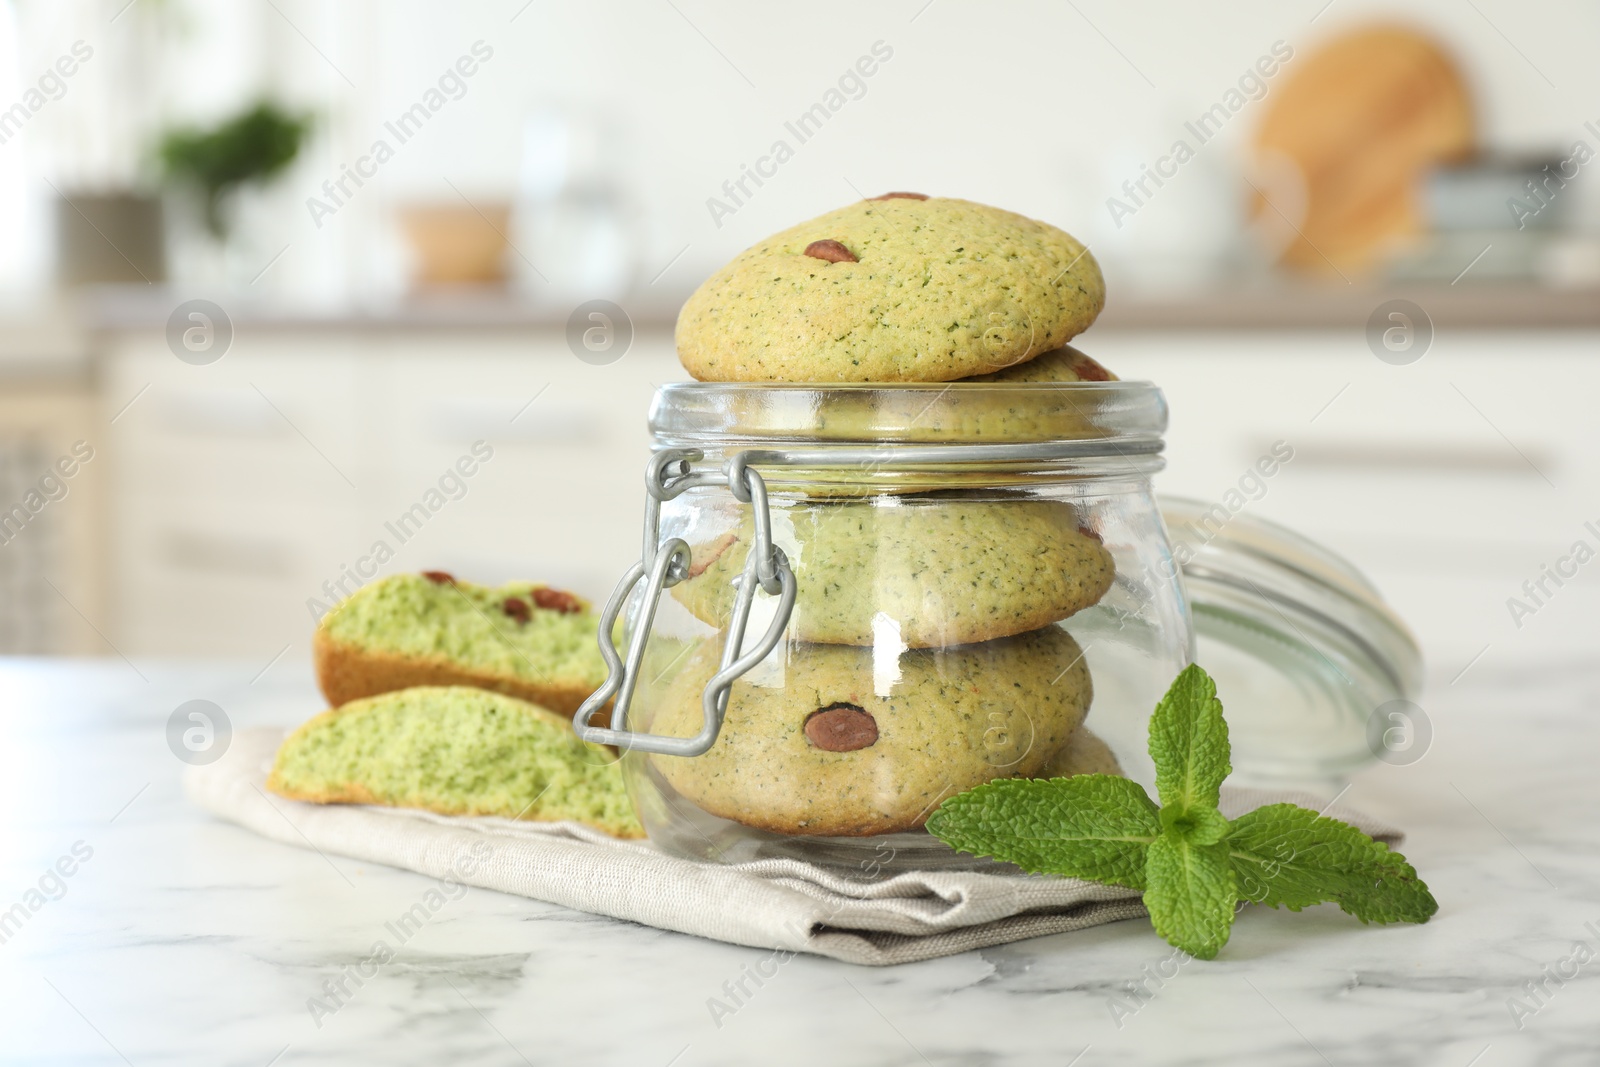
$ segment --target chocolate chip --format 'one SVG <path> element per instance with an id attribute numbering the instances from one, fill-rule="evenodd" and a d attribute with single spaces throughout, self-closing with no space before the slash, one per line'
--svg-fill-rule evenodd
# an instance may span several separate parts
<path id="1" fill-rule="evenodd" d="M 814 747 L 831 752 L 846 752 L 859 750 L 873 745 L 880 734 L 874 717 L 860 706 L 838 701 L 808 714 L 803 727 L 806 737 Z"/>
<path id="2" fill-rule="evenodd" d="M 434 570 L 420 572 L 422 576 L 431 582 L 438 584 L 455 584 L 456 580 L 449 572 Z"/>
<path id="3" fill-rule="evenodd" d="M 506 599 L 502 605 L 502 609 L 505 614 L 521 623 L 527 623 L 531 617 L 531 610 L 527 602 L 519 598 L 513 597 Z"/>
<path id="4" fill-rule="evenodd" d="M 583 611 L 583 602 L 572 593 L 549 588 L 542 587 L 531 590 L 531 595 L 534 602 L 540 609 L 553 610 L 563 613 L 579 613 Z"/>
<path id="5" fill-rule="evenodd" d="M 804 251 L 805 255 L 830 262 L 858 262 L 857 257 L 844 245 L 838 241 L 830 239 L 825 239 L 811 242 Z"/>
<path id="6" fill-rule="evenodd" d="M 926 200 L 930 198 L 927 195 L 913 192 L 897 191 L 883 194 L 869 199 L 874 200 L 905 199 L 918 200 Z"/>

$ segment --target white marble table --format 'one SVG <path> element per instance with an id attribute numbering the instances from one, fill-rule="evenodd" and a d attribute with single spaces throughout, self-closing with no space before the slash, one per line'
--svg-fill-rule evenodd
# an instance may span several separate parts
<path id="1" fill-rule="evenodd" d="M 0 1062 L 285 1065 L 318 1063 L 731 1065 L 766 1064 L 1080 1064 L 1444 1065 L 1591 1064 L 1600 1061 L 1600 960 L 1565 965 L 1567 979 L 1544 977 L 1582 943 L 1600 958 L 1600 662 L 1473 669 L 1454 685 L 1436 677 L 1424 701 L 1436 729 L 1431 751 L 1414 766 L 1374 768 L 1356 780 L 1347 799 L 1408 828 L 1406 850 L 1442 901 L 1439 916 L 1425 927 L 1367 928 L 1327 907 L 1298 915 L 1247 909 L 1219 961 L 1191 963 L 1135 999 L 1129 989 L 1169 953 L 1143 922 L 1129 922 L 899 968 L 870 970 L 802 956 L 784 965 L 735 1015 L 715 1024 L 706 1003 L 764 954 L 476 889 L 447 904 L 372 980 L 350 988 L 338 1013 L 315 1021 L 307 1001 L 356 963 L 431 883 L 418 875 L 269 843 L 187 806 L 164 731 L 171 710 L 192 697 L 217 701 L 239 726 L 296 721 L 317 706 L 307 667 L 281 662 L 252 684 L 258 667 L 111 661 L 0 664 L 0 909 L 9 909 L 44 879 L 43 903 L 0 944 Z M 1511 997 L 1537 1010 L 1512 1018 Z M 1545 981 L 1539 1001 L 1523 985 Z M 71 877 L 46 876 L 59 860 Z"/>

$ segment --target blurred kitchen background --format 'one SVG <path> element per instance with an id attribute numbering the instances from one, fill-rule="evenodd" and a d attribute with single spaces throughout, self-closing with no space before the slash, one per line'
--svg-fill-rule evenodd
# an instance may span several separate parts
<path id="1" fill-rule="evenodd" d="M 654 385 L 682 378 L 670 337 L 677 305 L 707 273 L 761 236 L 859 197 L 901 188 L 986 201 L 1058 224 L 1088 241 L 1108 276 L 1108 310 L 1079 345 L 1121 374 L 1163 384 L 1173 411 L 1165 489 L 1292 525 L 1354 559 L 1413 623 L 1446 679 L 1484 657 L 1567 653 L 1593 642 L 1598 566 L 1570 563 L 1575 541 L 1599 548 L 1600 335 L 1600 5 L 1576 0 L 1278 0 L 1216 4 L 925 0 L 768 6 L 709 0 L 418 2 L 275 0 L 9 0 L 0 17 L 0 652 L 218 656 L 262 665 L 307 655 L 316 606 L 378 570 L 443 568 L 474 579 L 541 578 L 601 599 L 638 550 L 646 408 Z M 1254 461 L 1282 440 L 1294 455 L 1271 479 L 1246 480 Z M 481 439 L 494 451 L 470 479 L 445 475 Z M 391 524 L 421 501 L 429 517 L 401 539 Z M 1527 599 L 1546 566 L 1566 576 Z"/>

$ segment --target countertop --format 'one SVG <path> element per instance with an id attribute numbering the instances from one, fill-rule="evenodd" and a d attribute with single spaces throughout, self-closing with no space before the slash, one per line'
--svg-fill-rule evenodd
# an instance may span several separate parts
<path id="1" fill-rule="evenodd" d="M 1423 308 L 1437 328 L 1586 328 L 1600 326 L 1600 288 L 1550 288 L 1530 283 L 1466 283 L 1313 284 L 1267 279 L 1225 285 L 1213 290 L 1164 294 L 1127 292 L 1110 300 L 1094 330 L 1216 330 L 1364 328 L 1376 307 L 1391 299 L 1408 299 Z M 564 329 L 577 301 L 533 301 L 496 289 L 459 289 L 401 295 L 386 300 L 322 306 L 270 300 L 245 294 L 212 294 L 238 326 L 260 329 L 317 330 L 491 330 Z M 85 290 L 68 301 L 69 314 L 90 332 L 163 328 L 175 306 L 197 294 L 150 286 L 116 286 Z M 670 330 L 688 293 L 647 288 L 616 298 L 638 329 Z"/>
<path id="2" fill-rule="evenodd" d="M 1407 828 L 1405 850 L 1441 901 L 1441 913 L 1424 927 L 1364 927 L 1327 906 L 1299 914 L 1247 908 L 1217 962 L 1188 961 L 1170 980 L 1149 980 L 1171 951 L 1139 920 L 879 971 L 802 956 L 786 964 L 733 1016 L 714 1023 L 706 1002 L 767 953 L 695 939 L 475 888 L 444 906 L 386 967 L 318 1026 L 306 1002 L 369 952 L 389 921 L 412 906 L 433 884 L 419 875 L 271 843 L 187 805 L 164 726 L 178 703 L 199 697 L 220 703 L 236 726 L 296 722 L 319 708 L 306 663 L 0 662 L 0 700 L 9 724 L 0 754 L 0 909 L 31 899 L 40 905 L 0 943 L 1 1059 L 10 1062 L 257 1065 L 397 1063 L 705 1065 L 716 1064 L 1019 1064 L 1448 1065 L 1594 1063 L 1600 968 L 1600 943 L 1600 822 L 1592 762 L 1600 743 L 1600 661 L 1470 667 L 1456 679 L 1434 677 L 1422 701 L 1434 725 L 1432 748 L 1411 766 L 1374 766 L 1354 780 L 1346 801 Z M 46 876 L 65 856 L 70 878 Z M 1523 985 L 1546 982 L 1537 999 Z"/>

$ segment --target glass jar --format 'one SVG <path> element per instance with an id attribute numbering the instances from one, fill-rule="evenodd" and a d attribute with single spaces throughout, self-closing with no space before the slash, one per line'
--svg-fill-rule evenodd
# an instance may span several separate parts
<path id="1" fill-rule="evenodd" d="M 588 740 L 618 745 L 634 803 L 652 841 L 671 854 L 730 862 L 777 856 L 880 870 L 975 864 L 922 831 L 923 820 L 946 797 L 995 778 L 1107 770 L 1153 785 L 1145 733 L 1153 706 L 1193 653 L 1189 611 L 1152 487 L 1166 422 L 1165 400 L 1149 382 L 1117 382 L 835 386 L 686 383 L 660 388 L 653 405 L 644 552 L 607 604 L 603 636 L 623 617 L 626 659 L 601 638 L 612 677 L 579 711 L 575 728 Z M 614 702 L 610 730 L 588 724 L 608 700 Z"/>

